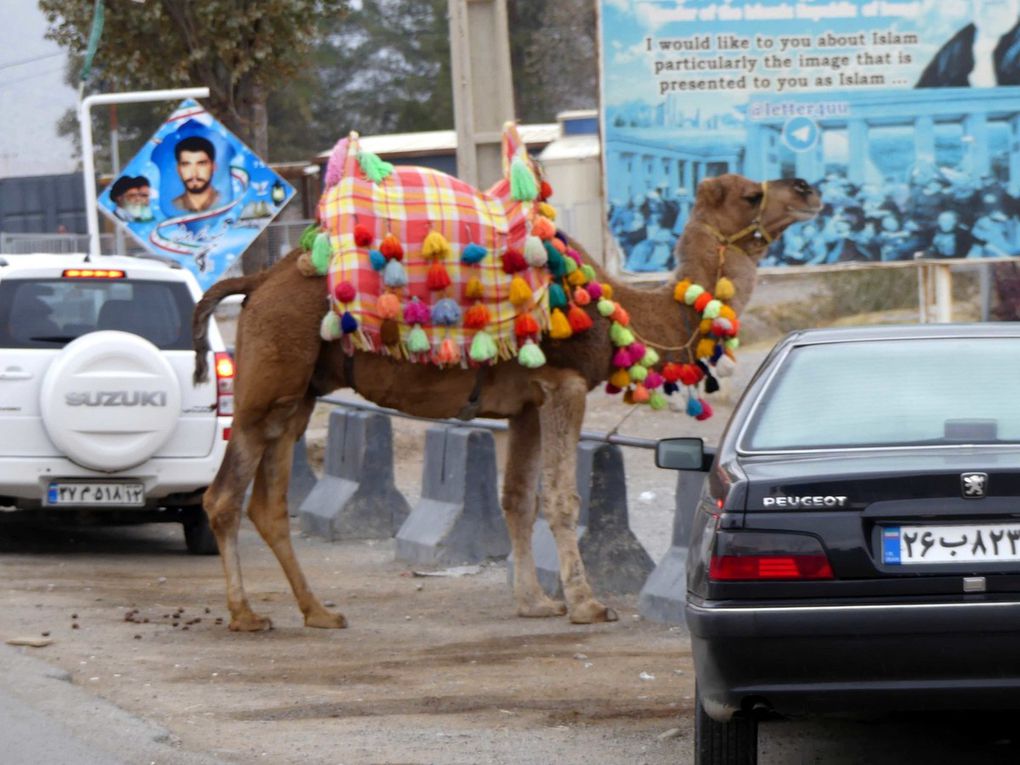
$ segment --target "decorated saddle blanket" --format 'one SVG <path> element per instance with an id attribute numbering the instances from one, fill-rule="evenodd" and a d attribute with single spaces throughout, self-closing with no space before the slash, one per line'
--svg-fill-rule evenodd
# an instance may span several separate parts
<path id="1" fill-rule="evenodd" d="M 373 351 L 419 362 L 446 365 L 493 362 L 517 357 L 525 366 L 540 366 L 545 360 L 538 343 L 545 332 L 561 338 L 591 327 L 591 318 L 576 303 L 592 299 L 586 288 L 583 297 L 567 293 L 590 283 L 596 274 L 554 226 L 555 211 L 547 201 L 552 190 L 539 177 L 513 125 L 508 123 L 503 136 L 504 178 L 484 192 L 451 176 L 429 168 L 392 165 L 361 149 L 356 133 L 338 143 L 327 167 L 325 190 L 318 207 L 319 227 L 311 244 L 311 259 L 318 273 L 326 273 L 332 310 L 322 322 L 323 338 L 345 342 L 345 351 Z"/>

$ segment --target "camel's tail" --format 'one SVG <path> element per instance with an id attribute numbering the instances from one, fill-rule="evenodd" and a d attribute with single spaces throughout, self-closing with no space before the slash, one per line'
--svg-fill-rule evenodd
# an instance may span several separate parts
<path id="1" fill-rule="evenodd" d="M 269 272 L 263 271 L 255 274 L 227 279 L 215 283 L 204 295 L 196 306 L 193 315 L 192 327 L 193 331 L 193 346 L 195 353 L 195 366 L 193 381 L 195 385 L 208 381 L 208 354 L 211 349 L 208 340 L 209 319 L 219 302 L 228 295 L 239 294 L 250 295 L 265 279 Z"/>

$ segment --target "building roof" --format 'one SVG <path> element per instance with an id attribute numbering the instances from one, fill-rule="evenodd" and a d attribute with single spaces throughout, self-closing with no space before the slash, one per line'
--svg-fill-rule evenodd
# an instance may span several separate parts
<path id="1" fill-rule="evenodd" d="M 390 157 L 417 156 L 452 153 L 456 151 L 457 143 L 456 130 L 444 130 L 360 136 L 360 148 L 381 156 Z M 543 147 L 560 136 L 560 127 L 558 123 L 543 123 L 531 125 L 519 125 L 518 130 L 522 139 L 528 146 Z M 316 158 L 322 161 L 328 160 L 332 149 L 320 153 Z"/>

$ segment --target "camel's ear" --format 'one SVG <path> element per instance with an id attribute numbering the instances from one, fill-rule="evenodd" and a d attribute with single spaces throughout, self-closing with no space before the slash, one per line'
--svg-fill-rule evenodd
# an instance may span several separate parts
<path id="1" fill-rule="evenodd" d="M 725 196 L 725 186 L 720 178 L 708 178 L 700 182 L 697 190 L 696 203 L 709 208 L 715 208 L 721 205 Z"/>

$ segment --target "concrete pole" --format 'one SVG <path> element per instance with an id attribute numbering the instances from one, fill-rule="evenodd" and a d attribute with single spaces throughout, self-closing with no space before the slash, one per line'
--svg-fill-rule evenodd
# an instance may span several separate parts
<path id="1" fill-rule="evenodd" d="M 506 0 L 450 0 L 449 4 L 454 110 L 457 139 L 457 174 L 460 179 L 478 187 L 487 187 L 502 177 L 501 137 L 503 124 L 514 119 L 514 101 L 511 71 Z"/>

